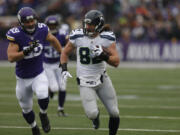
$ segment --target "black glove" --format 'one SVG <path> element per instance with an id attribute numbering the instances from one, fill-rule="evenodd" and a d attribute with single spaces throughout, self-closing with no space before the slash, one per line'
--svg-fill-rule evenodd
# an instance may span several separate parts
<path id="1" fill-rule="evenodd" d="M 102 60 L 107 61 L 109 60 L 109 54 L 106 52 L 104 51 L 97 57 Z"/>
<path id="2" fill-rule="evenodd" d="M 25 49 L 23 50 L 23 54 L 26 56 L 34 50 L 34 48 L 39 46 L 39 43 L 38 42 L 40 41 L 36 40 L 32 42 L 30 46 L 29 46 Z"/>

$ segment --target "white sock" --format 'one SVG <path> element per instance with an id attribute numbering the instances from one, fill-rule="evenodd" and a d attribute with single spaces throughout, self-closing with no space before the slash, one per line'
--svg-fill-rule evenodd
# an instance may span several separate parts
<path id="1" fill-rule="evenodd" d="M 42 114 L 46 114 L 47 112 L 47 110 L 42 110 L 40 107 L 40 111 Z"/>
<path id="2" fill-rule="evenodd" d="M 58 111 L 64 110 L 64 108 L 59 106 L 58 107 Z"/>
<path id="3" fill-rule="evenodd" d="M 30 124 L 33 129 L 36 125 L 36 121 L 35 121 L 31 124 Z"/>

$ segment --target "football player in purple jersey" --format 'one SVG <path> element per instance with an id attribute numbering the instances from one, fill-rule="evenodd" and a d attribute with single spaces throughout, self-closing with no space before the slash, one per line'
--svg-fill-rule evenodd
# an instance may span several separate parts
<path id="1" fill-rule="evenodd" d="M 60 83 L 61 69 L 61 66 L 59 69 L 59 60 L 60 54 L 51 46 L 49 42 L 47 42 L 45 47 L 44 50 L 44 64 L 43 64 L 46 74 L 48 78 L 49 86 L 49 95 L 52 99 L 53 97 L 55 92 L 58 92 L 58 116 L 67 116 L 64 111 L 64 106 L 66 94 L 66 83 L 64 88 Z M 51 15 L 47 17 L 46 16 L 45 23 L 49 28 L 51 33 L 58 39 L 62 46 L 63 47 L 64 47 L 67 41 L 67 35 L 61 32 L 59 28 L 60 24 L 60 17 L 56 15 Z"/>
<path id="2" fill-rule="evenodd" d="M 50 130 L 50 123 L 47 114 L 47 110 L 49 101 L 48 92 L 48 80 L 43 69 L 43 52 L 44 45 L 46 41 L 50 42 L 53 47 L 61 54 L 61 45 L 54 35 L 52 35 L 48 28 L 46 24 L 42 23 L 38 23 L 37 19 L 37 15 L 33 9 L 28 7 L 25 7 L 20 9 L 17 15 L 18 19 L 20 25 L 12 28 L 8 31 L 6 35 L 9 42 L 7 53 L 9 62 L 16 62 L 16 68 L 15 66 L 16 74 L 16 96 L 22 109 L 22 113 L 24 118 L 27 122 L 32 128 L 32 135 L 40 135 L 40 131 L 36 123 L 35 118 L 35 114 L 33 110 L 33 93 L 35 93 L 37 97 L 40 110 L 39 115 L 41 122 L 42 128 L 47 134 Z"/>

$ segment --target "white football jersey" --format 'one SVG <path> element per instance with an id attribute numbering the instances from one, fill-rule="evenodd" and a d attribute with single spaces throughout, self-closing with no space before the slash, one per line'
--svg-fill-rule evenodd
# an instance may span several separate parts
<path id="1" fill-rule="evenodd" d="M 114 33 L 110 31 L 106 32 L 102 32 L 101 34 L 94 38 L 91 38 L 85 35 L 84 36 L 83 29 L 77 29 L 72 31 L 69 37 L 71 43 L 76 47 L 77 59 L 77 77 L 89 77 L 96 76 L 103 73 L 104 72 L 106 67 L 106 63 L 103 61 L 95 59 L 97 58 L 92 58 L 91 55 L 91 50 L 92 46 L 99 45 L 101 45 L 106 48 L 110 46 L 112 43 L 116 42 L 116 39 Z"/>

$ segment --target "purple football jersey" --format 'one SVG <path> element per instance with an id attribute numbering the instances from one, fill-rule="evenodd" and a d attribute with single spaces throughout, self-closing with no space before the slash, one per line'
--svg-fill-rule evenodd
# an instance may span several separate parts
<path id="1" fill-rule="evenodd" d="M 47 63 L 51 63 L 49 64 L 59 62 L 60 56 L 59 52 L 58 52 L 51 46 L 49 42 L 46 42 L 44 49 L 44 62 Z M 62 46 L 63 48 L 66 44 L 66 35 L 62 34 L 60 34 L 59 32 L 53 35 L 58 39 Z"/>
<path id="2" fill-rule="evenodd" d="M 32 43 L 32 41 L 38 40 L 39 42 L 39 46 L 33 49 L 35 50 L 32 52 L 27 56 L 26 56 L 21 60 L 16 62 L 16 75 L 21 78 L 31 78 L 36 76 L 42 72 L 43 70 L 43 64 L 42 66 L 43 60 L 43 50 L 46 39 L 48 32 L 48 27 L 43 23 L 38 23 L 36 27 L 36 30 L 34 34 L 32 35 L 25 33 L 21 27 L 15 27 L 9 30 L 6 35 L 8 40 L 11 42 L 13 42 L 19 45 L 19 51 L 21 51 L 27 47 Z"/>

